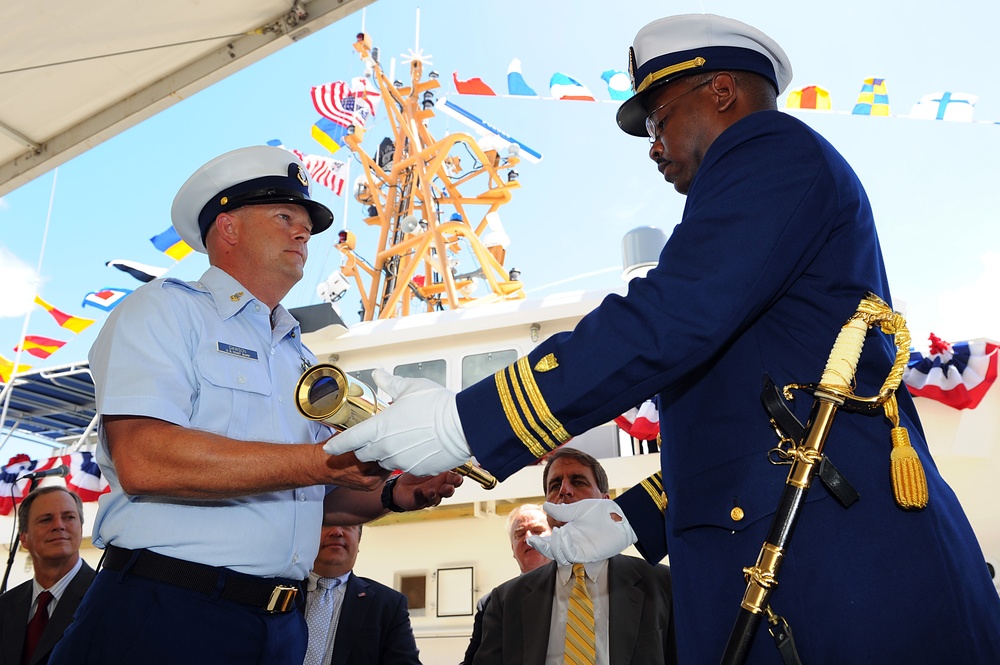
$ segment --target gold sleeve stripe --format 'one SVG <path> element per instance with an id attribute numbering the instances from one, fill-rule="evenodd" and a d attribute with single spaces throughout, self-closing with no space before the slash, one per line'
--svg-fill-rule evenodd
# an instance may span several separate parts
<path id="1" fill-rule="evenodd" d="M 511 382 L 515 398 L 524 416 L 524 420 L 527 425 L 547 449 L 545 452 L 555 449 L 559 444 L 552 440 L 548 433 L 536 420 L 522 391 L 520 383 L 515 375 L 516 369 L 516 365 L 512 365 L 508 368 L 511 373 Z"/>
<path id="2" fill-rule="evenodd" d="M 662 472 L 658 472 L 640 483 L 642 487 L 649 495 L 655 505 L 657 505 L 661 513 L 665 512 L 667 504 L 667 498 L 663 490 L 662 481 Z"/>
<path id="3" fill-rule="evenodd" d="M 526 356 L 518 360 L 516 364 L 521 380 L 532 406 L 546 428 L 561 444 L 566 443 L 571 437 L 562 424 L 551 412 L 534 379 L 532 370 Z"/>
<path id="4" fill-rule="evenodd" d="M 523 424 L 516 407 L 514 399 L 508 386 L 507 374 L 512 372 L 513 365 L 494 374 L 498 394 L 503 410 L 513 432 L 537 459 L 541 457 L 548 452 L 543 446 L 527 429 Z"/>

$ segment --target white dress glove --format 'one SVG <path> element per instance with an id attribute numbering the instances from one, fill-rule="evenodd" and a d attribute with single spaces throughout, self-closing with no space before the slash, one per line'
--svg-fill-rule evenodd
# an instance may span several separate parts
<path id="1" fill-rule="evenodd" d="M 545 503 L 543 507 L 546 513 L 557 521 L 566 522 L 564 526 L 554 528 L 549 536 L 530 536 L 527 543 L 547 557 L 556 560 L 559 564 L 589 563 L 606 559 L 619 553 L 638 540 L 622 510 L 612 499 L 583 499 L 574 503 L 562 504 Z"/>
<path id="2" fill-rule="evenodd" d="M 360 461 L 377 461 L 383 468 L 401 470 L 420 476 L 430 476 L 460 466 L 472 457 L 458 415 L 455 396 L 453 392 L 428 379 L 398 377 L 377 368 L 372 374 L 377 387 L 394 398 L 391 405 L 378 414 L 332 437 L 324 446 L 325 453 L 336 455 L 354 451 Z"/>

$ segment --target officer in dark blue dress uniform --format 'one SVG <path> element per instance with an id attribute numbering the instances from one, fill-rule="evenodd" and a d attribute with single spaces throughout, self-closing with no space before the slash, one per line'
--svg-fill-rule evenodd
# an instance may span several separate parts
<path id="1" fill-rule="evenodd" d="M 827 141 L 795 118 L 777 111 L 776 98 L 791 80 L 791 67 L 783 49 L 761 32 L 738 21 L 711 15 L 687 15 L 655 20 L 636 35 L 630 65 L 635 93 L 617 113 L 623 131 L 651 139 L 649 154 L 668 183 L 687 197 L 684 213 L 648 277 L 631 281 L 626 297 L 610 296 L 571 332 L 553 336 L 512 366 L 455 395 L 426 382 L 379 375 L 378 381 L 397 401 L 381 415 L 328 443 L 331 453 L 358 448 L 357 457 L 420 473 L 438 472 L 474 457 L 501 480 L 570 439 L 658 393 L 661 406 L 662 471 L 613 501 L 582 502 L 549 511 L 571 524 L 554 531 L 546 549 L 559 561 L 604 559 L 633 542 L 651 563 L 671 555 L 679 662 L 718 663 L 746 589 L 742 569 L 755 561 L 779 501 L 788 468 L 770 464 L 767 451 L 777 443 L 759 398 L 765 372 L 778 384 L 817 382 L 836 336 L 868 291 L 892 302 L 868 197 L 851 167 Z M 847 510 L 819 486 L 810 492 L 770 603 L 793 625 L 800 658 L 806 663 L 1000 663 L 1000 603 L 972 528 L 930 455 L 911 399 L 904 389 L 898 393 L 899 416 L 926 473 L 930 502 L 923 510 L 904 511 L 895 502 L 889 479 L 890 422 L 886 418 L 840 414 L 825 448 L 862 498 Z M 856 376 L 856 395 L 876 395 L 892 365 L 895 350 L 887 336 L 871 334 L 862 354 Z M 766 633 L 754 642 L 750 663 L 780 662 Z M 791 403 L 799 420 L 807 420 L 811 399 Z"/>

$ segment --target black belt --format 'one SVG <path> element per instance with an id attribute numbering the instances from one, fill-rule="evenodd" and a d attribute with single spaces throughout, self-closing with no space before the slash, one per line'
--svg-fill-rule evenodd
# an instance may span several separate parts
<path id="1" fill-rule="evenodd" d="M 130 574 L 208 595 L 215 595 L 221 587 L 219 597 L 229 601 L 265 610 L 272 613 L 283 613 L 292 610 L 298 590 L 292 581 L 254 577 L 219 567 L 215 567 L 165 556 L 148 550 L 131 550 L 109 545 L 104 558 L 103 567 L 115 571 L 127 570 Z"/>

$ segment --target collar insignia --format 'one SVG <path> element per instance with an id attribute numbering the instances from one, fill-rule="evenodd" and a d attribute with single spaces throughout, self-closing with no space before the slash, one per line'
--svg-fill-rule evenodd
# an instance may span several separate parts
<path id="1" fill-rule="evenodd" d="M 245 295 L 243 291 L 239 291 L 229 296 L 232 302 L 239 302 L 241 298 Z"/>

